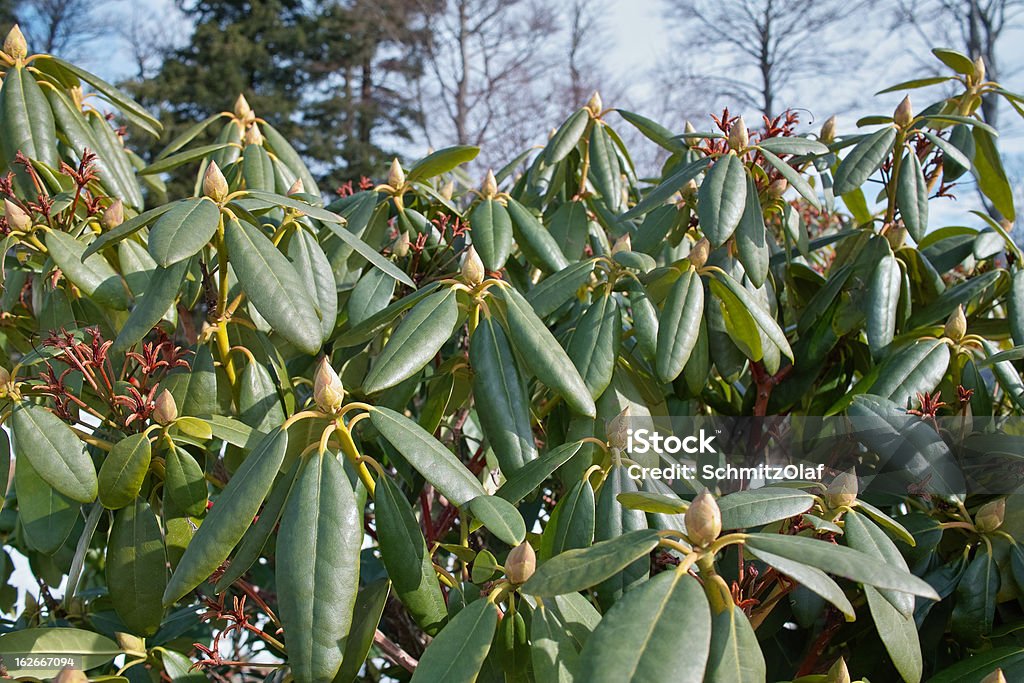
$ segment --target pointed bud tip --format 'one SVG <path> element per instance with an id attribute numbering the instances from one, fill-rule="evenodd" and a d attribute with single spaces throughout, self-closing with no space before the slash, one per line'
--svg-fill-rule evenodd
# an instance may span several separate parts
<path id="1" fill-rule="evenodd" d="M 611 249 L 611 256 L 619 253 L 632 251 L 631 242 L 631 237 L 629 233 L 625 233 L 614 242 Z"/>
<path id="2" fill-rule="evenodd" d="M 853 504 L 857 497 L 859 489 L 859 483 L 855 471 L 851 469 L 840 473 L 835 477 L 826 489 L 825 499 L 829 506 L 833 509 Z"/>
<path id="3" fill-rule="evenodd" d="M 28 229 L 32 224 L 32 217 L 16 204 L 4 198 L 4 214 L 7 220 L 9 227 L 15 230 L 24 231 Z"/>
<path id="4" fill-rule="evenodd" d="M 331 365 L 327 356 L 323 356 L 319 364 L 314 379 L 313 399 L 316 404 L 323 412 L 331 414 L 337 413 L 344 403 L 345 390 L 340 378 Z"/>
<path id="5" fill-rule="evenodd" d="M 986 503 L 979 509 L 975 516 L 975 526 L 977 530 L 984 533 L 994 531 L 1002 525 L 1005 518 L 1006 502 L 1005 497 L 1000 499 Z"/>
<path id="6" fill-rule="evenodd" d="M 901 127 L 906 127 L 913 121 L 913 111 L 910 96 L 907 94 L 894 111 L 893 118 L 896 124 Z"/>
<path id="7" fill-rule="evenodd" d="M 479 285 L 485 278 L 486 273 L 484 265 L 475 248 L 472 245 L 466 250 L 461 268 L 461 274 L 464 281 L 471 286 Z"/>
<path id="8" fill-rule="evenodd" d="M 124 222 L 124 205 L 122 199 L 116 199 L 105 211 L 101 220 L 101 225 L 108 230 L 112 229 Z"/>
<path id="9" fill-rule="evenodd" d="M 1007 683 L 1007 680 L 1001 668 L 997 668 L 985 677 L 980 683 Z"/>
<path id="10" fill-rule="evenodd" d="M 405 174 L 398 159 L 394 158 L 390 167 L 387 184 L 396 190 L 405 184 Z"/>
<path id="11" fill-rule="evenodd" d="M 19 25 L 15 24 L 10 30 L 4 40 L 2 47 L 3 52 L 15 60 L 22 60 L 27 56 L 28 52 L 27 43 Z"/>
<path id="12" fill-rule="evenodd" d="M 203 192 L 205 196 L 210 198 L 217 202 L 223 201 L 227 196 L 229 192 L 229 188 L 226 179 L 216 163 L 217 162 L 211 161 L 204 174 L 203 187 Z"/>
<path id="13" fill-rule="evenodd" d="M 254 123 L 247 128 L 243 141 L 245 146 L 254 145 L 262 145 L 264 138 L 257 125 Z"/>
<path id="14" fill-rule="evenodd" d="M 828 144 L 832 143 L 835 139 L 836 119 L 836 115 L 831 115 L 822 126 L 819 136 L 821 142 Z"/>
<path id="15" fill-rule="evenodd" d="M 826 677 L 826 683 L 850 683 L 851 679 L 845 659 L 841 656 L 832 666 L 829 670 Z"/>
<path id="16" fill-rule="evenodd" d="M 960 341 L 966 334 L 968 325 L 965 313 L 962 305 L 958 305 L 946 321 L 943 335 L 954 341 Z"/>
<path id="17" fill-rule="evenodd" d="M 236 118 L 247 124 L 255 120 L 255 114 L 244 95 L 240 93 L 234 103 L 233 112 Z"/>
<path id="18" fill-rule="evenodd" d="M 291 196 L 292 195 L 301 194 L 305 192 L 304 184 L 301 178 L 297 178 L 287 191 L 287 195 Z"/>
<path id="19" fill-rule="evenodd" d="M 154 403 L 155 407 L 151 415 L 154 421 L 160 425 L 167 425 L 173 422 L 178 416 L 178 412 L 175 399 L 168 389 L 164 389 L 157 397 Z"/>
<path id="20" fill-rule="evenodd" d="M 588 101 L 586 106 L 590 110 L 592 114 L 597 115 L 603 110 L 603 103 L 599 92 L 595 90 L 591 97 Z"/>
<path id="21" fill-rule="evenodd" d="M 746 148 L 749 142 L 749 134 L 743 118 L 739 117 L 730 128 L 728 136 L 728 143 L 731 150 L 739 151 Z"/>
<path id="22" fill-rule="evenodd" d="M 506 575 L 510 582 L 516 585 L 524 584 L 534 573 L 536 568 L 536 554 L 530 543 L 525 541 L 508 552 L 504 567 Z"/>
<path id="23" fill-rule="evenodd" d="M 481 194 L 486 198 L 492 198 L 498 194 L 498 185 L 493 170 L 488 169 L 487 173 L 481 187 Z"/>
<path id="24" fill-rule="evenodd" d="M 606 427 L 606 441 L 610 447 L 625 450 L 628 444 L 629 428 L 629 422 L 631 415 L 631 409 L 627 405 L 621 412 L 609 421 Z"/>
<path id="25" fill-rule="evenodd" d="M 392 248 L 392 253 L 399 258 L 405 257 L 410 252 L 410 239 L 407 232 L 401 232 L 395 242 Z"/>
<path id="26" fill-rule="evenodd" d="M 706 547 L 719 537 L 722 529 L 722 520 L 719 506 L 713 494 L 706 487 L 692 501 L 684 516 L 687 537 L 696 547 Z"/>
<path id="27" fill-rule="evenodd" d="M 688 258 L 692 267 L 699 269 L 703 267 L 706 263 L 710 253 L 710 243 L 706 237 L 702 237 L 691 248 Z"/>

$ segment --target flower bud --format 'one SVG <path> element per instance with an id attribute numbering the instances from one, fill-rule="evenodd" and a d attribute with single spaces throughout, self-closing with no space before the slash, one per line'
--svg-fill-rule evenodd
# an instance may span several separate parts
<path id="1" fill-rule="evenodd" d="M 718 538 L 722 529 L 722 522 L 721 513 L 717 502 L 708 489 L 704 489 L 691 503 L 684 516 L 687 537 L 696 547 L 705 547 Z"/>
<path id="2" fill-rule="evenodd" d="M 498 189 L 497 182 L 492 170 L 489 169 L 481 187 L 481 195 L 485 198 L 492 198 L 498 194 Z"/>
<path id="3" fill-rule="evenodd" d="M 696 133 L 696 129 L 688 119 L 684 125 L 684 135 L 688 136 Z M 682 142 L 689 147 L 693 147 L 697 142 L 696 138 L 684 137 Z"/>
<path id="4" fill-rule="evenodd" d="M 341 379 L 330 364 L 328 359 L 325 355 L 318 366 L 314 379 L 313 397 L 317 406 L 324 412 L 333 414 L 337 412 L 344 403 L 345 391 Z"/>
<path id="5" fill-rule="evenodd" d="M 468 284 L 474 286 L 482 283 L 486 275 L 484 265 L 472 244 L 466 251 L 463 260 L 461 267 L 461 275 L 464 281 Z"/>
<path id="6" fill-rule="evenodd" d="M 32 223 L 32 217 L 18 206 L 5 198 L 4 203 L 4 211 L 9 227 L 15 230 L 24 231 L 31 227 Z"/>
<path id="7" fill-rule="evenodd" d="M 826 683 L 850 683 L 851 679 L 844 657 L 840 657 L 829 670 L 826 676 Z"/>
<path id="8" fill-rule="evenodd" d="M 626 406 L 620 413 L 610 420 L 606 426 L 606 441 L 611 448 L 616 448 L 620 450 L 624 450 L 628 443 L 629 422 L 631 415 L 630 406 Z"/>
<path id="9" fill-rule="evenodd" d="M 305 192 L 304 184 L 301 178 L 297 178 L 287 191 L 288 196 L 299 194 L 301 194 Z"/>
<path id="10" fill-rule="evenodd" d="M 138 652 L 142 653 L 146 652 L 145 641 L 143 638 L 128 633 L 120 632 L 115 632 L 115 639 L 121 649 L 127 652 Z"/>
<path id="11" fill-rule="evenodd" d="M 784 178 L 780 178 L 771 183 L 768 188 L 768 193 L 770 197 L 777 199 L 782 197 L 788 188 L 788 183 Z"/>
<path id="12" fill-rule="evenodd" d="M 67 666 L 60 671 L 52 680 L 53 683 L 88 683 L 89 679 L 83 671 Z"/>
<path id="13" fill-rule="evenodd" d="M 392 188 L 397 190 L 405 185 L 405 174 L 398 159 L 396 157 L 392 162 L 387 180 L 387 184 Z"/>
<path id="14" fill-rule="evenodd" d="M 404 257 L 409 253 L 410 247 L 410 239 L 407 232 L 401 232 L 392 247 L 392 253 L 398 257 Z"/>
<path id="15" fill-rule="evenodd" d="M 695 269 L 699 269 L 703 267 L 707 261 L 710 251 L 710 244 L 707 238 L 701 238 L 691 248 L 687 258 Z"/>
<path id="16" fill-rule="evenodd" d="M 157 397 L 155 401 L 155 407 L 151 415 L 153 419 L 157 424 L 166 426 L 174 421 L 178 416 L 177 406 L 174 398 L 168 389 L 164 389 Z"/>
<path id="17" fill-rule="evenodd" d="M 105 211 L 101 219 L 101 224 L 105 229 L 110 230 L 118 226 L 124 222 L 124 207 L 122 199 L 116 199 Z"/>
<path id="18" fill-rule="evenodd" d="M 684 200 L 691 200 L 697 197 L 699 190 L 696 180 L 690 179 L 680 191 L 681 194 Z"/>
<path id="19" fill-rule="evenodd" d="M 257 125 L 253 123 L 246 131 L 243 141 L 245 146 L 254 145 L 262 145 L 264 139 Z"/>
<path id="20" fill-rule="evenodd" d="M 631 244 L 631 237 L 629 233 L 625 233 L 614 242 L 611 249 L 611 255 L 614 255 L 618 253 L 632 251 Z"/>
<path id="21" fill-rule="evenodd" d="M 448 180 L 445 184 L 440 190 L 439 193 L 443 198 L 447 200 L 451 200 L 455 188 L 453 180 Z"/>
<path id="22" fill-rule="evenodd" d="M 598 91 L 594 91 L 586 106 L 594 116 L 598 116 L 603 109 L 603 103 L 600 95 Z"/>
<path id="23" fill-rule="evenodd" d="M 822 126 L 819 136 L 820 141 L 825 144 L 829 144 L 833 142 L 835 137 L 836 119 L 835 114 L 826 120 Z"/>
<path id="24" fill-rule="evenodd" d="M 902 128 L 906 127 L 913 121 L 913 111 L 909 94 L 900 103 L 894 111 L 893 118 L 896 124 Z"/>
<path id="25" fill-rule="evenodd" d="M 1007 680 L 1001 668 L 997 668 L 980 681 L 983 683 L 1007 683 Z"/>
<path id="26" fill-rule="evenodd" d="M 203 182 L 203 191 L 204 195 L 219 203 L 225 199 L 229 192 L 229 187 L 226 179 L 216 163 L 217 162 L 211 161 L 205 172 Z"/>
<path id="27" fill-rule="evenodd" d="M 986 68 L 984 58 L 979 55 L 974 61 L 974 71 L 973 80 L 975 84 L 978 84 L 984 82 L 986 74 Z"/>
<path id="28" fill-rule="evenodd" d="M 236 118 L 247 124 L 251 122 L 255 119 L 255 115 L 249 104 L 243 94 L 239 94 L 234 104 L 233 112 Z"/>
<path id="29" fill-rule="evenodd" d="M 975 515 L 975 528 L 980 532 L 990 532 L 999 528 L 1004 522 L 1006 502 L 1004 497 L 996 500 L 988 502 L 981 507 Z"/>
<path id="30" fill-rule="evenodd" d="M 747 147 L 749 140 L 749 135 L 743 118 L 739 117 L 733 124 L 730 129 L 728 135 L 728 143 L 731 150 L 739 151 Z"/>
<path id="31" fill-rule="evenodd" d="M 22 60 L 26 57 L 28 52 L 27 43 L 23 34 L 18 24 L 15 24 L 10 30 L 3 42 L 2 51 L 16 61 Z"/>
<path id="32" fill-rule="evenodd" d="M 967 329 L 967 321 L 964 310 L 962 305 L 958 305 L 956 309 L 949 317 L 946 322 L 943 335 L 954 341 L 960 341 L 966 333 Z"/>
<path id="33" fill-rule="evenodd" d="M 890 228 L 885 234 L 886 239 L 894 252 L 904 245 L 906 239 L 907 231 L 905 227 L 902 223 L 899 222 L 891 224 Z"/>
<path id="34" fill-rule="evenodd" d="M 506 577 L 514 584 L 519 585 L 524 583 L 534 574 L 536 567 L 536 554 L 529 542 L 524 541 L 509 552 L 504 565 Z"/>
<path id="35" fill-rule="evenodd" d="M 11 376 L 9 371 L 4 367 L 0 365 L 0 388 L 5 387 L 11 383 Z"/>
<path id="36" fill-rule="evenodd" d="M 859 487 L 855 471 L 851 469 L 841 473 L 834 478 L 827 488 L 825 494 L 825 499 L 830 508 L 835 509 L 844 506 L 850 506 L 856 499 Z"/>

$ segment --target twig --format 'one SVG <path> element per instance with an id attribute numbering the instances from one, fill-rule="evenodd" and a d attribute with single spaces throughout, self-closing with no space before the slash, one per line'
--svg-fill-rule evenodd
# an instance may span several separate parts
<path id="1" fill-rule="evenodd" d="M 414 672 L 418 665 L 418 661 L 406 652 L 398 645 L 392 641 L 383 633 L 378 628 L 374 635 L 374 643 L 382 650 L 384 654 L 394 662 L 411 673 Z"/>

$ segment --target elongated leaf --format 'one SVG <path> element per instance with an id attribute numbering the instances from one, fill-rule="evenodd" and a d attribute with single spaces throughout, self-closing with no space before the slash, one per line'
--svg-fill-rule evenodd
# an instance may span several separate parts
<path id="1" fill-rule="evenodd" d="M 189 260 L 177 262 L 167 269 L 158 267 L 152 273 L 143 295 L 138 298 L 135 305 L 117 336 L 112 347 L 115 352 L 123 352 L 143 339 L 174 305 L 189 267 Z"/>
<path id="2" fill-rule="evenodd" d="M 300 230 L 293 237 L 289 244 L 288 251 L 298 273 L 308 273 L 307 288 L 319 314 L 324 341 L 332 335 L 337 321 L 338 307 L 338 297 L 337 284 L 328 259 L 315 236 L 304 230 Z"/>
<path id="3" fill-rule="evenodd" d="M 144 499 L 136 498 L 134 502 L 117 513 L 110 531 L 107 550 L 106 577 L 115 611 L 133 633 L 146 637 L 155 634 L 161 623 L 163 612 L 161 598 L 167 582 L 166 560 L 161 531 L 155 514 Z"/>
<path id="4" fill-rule="evenodd" d="M 833 191 L 837 197 L 858 189 L 869 179 L 881 165 L 892 149 L 896 136 L 896 129 L 891 126 L 886 126 L 860 141 L 841 162 L 835 172 L 833 180 Z"/>
<path id="5" fill-rule="evenodd" d="M 766 666 L 759 642 L 746 615 L 738 606 L 733 605 L 727 610 L 712 616 L 712 629 L 708 667 L 708 673 L 704 680 L 710 683 L 754 683 L 766 680 Z"/>
<path id="6" fill-rule="evenodd" d="M 868 291 L 868 302 L 866 320 L 866 333 L 869 347 L 874 357 L 878 358 L 894 338 L 897 321 L 902 275 L 898 261 L 891 253 L 887 253 L 879 261 L 872 273 Z"/>
<path id="7" fill-rule="evenodd" d="M 834 545 L 807 537 L 772 534 L 752 534 L 747 539 L 746 546 L 756 553 L 765 552 L 808 565 L 863 584 L 905 592 L 935 600 L 939 597 L 930 585 L 904 570 L 879 563 L 869 555 L 843 546 Z"/>
<path id="8" fill-rule="evenodd" d="M 545 317 L 553 313 L 564 304 L 575 297 L 579 288 L 588 282 L 595 266 L 595 260 L 587 259 L 570 265 L 547 277 L 527 293 L 526 299 L 539 317 Z"/>
<path id="9" fill-rule="evenodd" d="M 795 136 L 780 136 L 765 139 L 758 142 L 757 147 L 763 151 L 765 150 L 775 154 L 806 155 L 821 155 L 830 153 L 828 146 L 818 141 L 803 137 Z"/>
<path id="10" fill-rule="evenodd" d="M 567 156 L 575 147 L 581 138 L 590 120 L 590 115 L 587 109 L 580 109 L 573 113 L 560 127 L 548 142 L 544 155 L 545 162 L 549 165 L 556 164 Z"/>
<path id="11" fill-rule="evenodd" d="M 211 575 L 227 557 L 251 524 L 272 485 L 286 454 L 288 440 L 287 432 L 278 429 L 264 437 L 247 457 L 215 501 L 212 508 L 187 547 L 164 592 L 163 604 L 168 605 L 178 600 Z"/>
<path id="12" fill-rule="evenodd" d="M 138 175 L 151 175 L 163 173 L 172 170 L 188 163 L 202 159 L 213 153 L 228 147 L 229 143 L 219 143 L 192 148 L 182 153 L 162 157 L 153 163 L 138 171 Z"/>
<path id="13" fill-rule="evenodd" d="M 554 609 L 549 609 L 542 604 L 531 613 L 531 657 L 534 673 L 538 680 L 550 681 L 552 683 L 572 683 L 579 669 L 579 652 L 565 624 Z"/>
<path id="14" fill-rule="evenodd" d="M 278 562 L 276 568 L 276 586 L 281 621 L 287 634 L 288 662 L 297 681 L 330 682 L 339 669 L 345 640 L 349 633 L 359 583 L 360 549 L 362 538 L 362 516 L 342 464 L 334 455 L 327 453 L 304 464 L 286 504 L 281 521 L 277 549 L 279 556 L 290 558 L 289 562 Z"/>
<path id="15" fill-rule="evenodd" d="M 761 152 L 769 163 L 777 169 L 786 180 L 796 191 L 816 208 L 820 209 L 821 205 L 816 192 L 807 180 L 795 169 L 763 146 Z"/>
<path id="16" fill-rule="evenodd" d="M 16 455 L 27 459 L 38 474 L 58 492 L 78 502 L 90 502 L 96 498 L 98 491 L 98 482 L 96 472 L 83 442 L 79 440 L 63 420 L 41 406 L 26 403 L 16 407 L 10 419 Z"/>
<path id="17" fill-rule="evenodd" d="M 597 298 L 580 317 L 566 350 L 583 379 L 591 395 L 595 400 L 603 394 L 610 384 L 618 355 L 621 336 L 621 322 L 618 307 L 614 298 L 608 295 Z"/>
<path id="18" fill-rule="evenodd" d="M 896 354 L 884 363 L 878 379 L 871 387 L 871 392 L 890 399 L 899 405 L 905 405 L 919 393 L 932 392 L 941 380 L 946 371 L 949 361 L 949 347 L 939 339 L 934 341 L 920 341 Z"/>
<path id="19" fill-rule="evenodd" d="M 758 527 L 789 518 L 807 511 L 813 504 L 814 498 L 811 494 L 801 490 L 781 487 L 764 487 L 757 489 L 735 492 L 718 499 L 719 508 L 721 512 L 723 529 L 736 529 Z"/>
<path id="20" fill-rule="evenodd" d="M 929 191 L 920 162 L 916 154 L 911 152 L 905 155 L 900 169 L 896 197 L 901 216 L 910 235 L 917 241 L 923 239 L 928 223 L 928 201 Z"/>
<path id="21" fill-rule="evenodd" d="M 389 304 L 394 293 L 396 281 L 378 269 L 372 269 L 365 272 L 352 290 L 347 303 L 348 320 L 351 325 L 358 325 L 386 308 Z"/>
<path id="22" fill-rule="evenodd" d="M 707 159 L 698 159 L 673 172 L 669 177 L 664 180 L 656 187 L 647 192 L 639 203 L 624 214 L 622 218 L 631 218 L 635 216 L 642 215 L 662 205 L 671 197 L 682 189 L 690 180 L 694 179 L 709 166 Z"/>
<path id="23" fill-rule="evenodd" d="M 480 321 L 470 341 L 470 362 L 474 372 L 473 385 L 478 419 L 503 473 L 507 478 L 538 456 L 532 429 L 529 400 L 516 366 L 511 346 L 503 329 L 493 318 L 488 317 Z"/>
<path id="24" fill-rule="evenodd" d="M 558 244 L 536 216 L 528 209 L 514 199 L 508 199 L 507 210 L 511 220 L 513 235 L 518 246 L 531 264 L 549 273 L 557 273 L 568 266 L 568 262 Z"/>
<path id="25" fill-rule="evenodd" d="M 1003 217 L 1012 222 L 1015 218 L 1015 211 L 1013 193 L 1006 175 L 994 138 L 994 133 L 975 125 L 972 132 L 975 145 L 974 168 L 979 188 L 992 203 L 995 208 Z"/>
<path id="26" fill-rule="evenodd" d="M 794 359 L 793 353 L 785 334 L 773 316 L 752 299 L 750 293 L 742 286 L 729 276 L 721 273 L 716 273 L 716 278 L 711 280 L 710 284 L 713 291 L 717 294 L 721 292 L 719 284 L 729 291 L 735 298 L 739 300 L 760 329 L 780 350 L 790 360 Z"/>
<path id="27" fill-rule="evenodd" d="M 812 592 L 828 601 L 843 613 L 848 621 L 854 621 L 856 613 L 852 605 L 839 585 L 818 568 L 793 559 L 758 549 L 748 547 L 747 550 L 755 557 L 793 579 Z"/>
<path id="28" fill-rule="evenodd" d="M 748 177 L 746 181 L 746 200 L 742 217 L 735 233 L 735 241 L 738 257 L 748 277 L 753 285 L 759 288 L 763 286 L 768 272 L 770 255 L 767 240 L 766 228 L 757 189 L 752 179 Z"/>
<path id="29" fill-rule="evenodd" d="M 2 145 L 6 164 L 11 165 L 19 151 L 30 159 L 38 160 L 53 168 L 58 166 L 55 125 L 52 111 L 46 98 L 32 73 L 20 64 L 6 71 L 0 96 L 0 112 L 3 135 Z"/>
<path id="30" fill-rule="evenodd" d="M 452 502 L 460 506 L 485 492 L 480 483 L 457 457 L 420 426 L 400 413 L 384 407 L 375 407 L 370 413 L 371 422 L 377 429 L 406 459 L 409 463 L 441 493 Z"/>
<path id="31" fill-rule="evenodd" d="M 434 683 L 440 681 L 455 683 L 474 683 L 488 653 L 498 620 L 498 613 L 494 605 L 484 599 L 480 599 L 463 608 L 449 624 L 431 643 L 420 660 L 411 679 L 412 683 Z"/>
<path id="32" fill-rule="evenodd" d="M 463 164 L 468 163 L 476 158 L 480 150 L 478 146 L 460 145 L 440 149 L 428 155 L 414 164 L 406 175 L 407 182 L 413 182 L 428 179 L 448 172 Z"/>
<path id="33" fill-rule="evenodd" d="M 16 462 L 15 473 L 15 489 L 18 495 L 18 516 L 28 547 L 48 555 L 55 553 L 66 541 L 80 515 L 80 505 L 57 491 L 33 468 L 31 461 L 28 457 L 22 457 Z"/>
<path id="34" fill-rule="evenodd" d="M 1024 672 L 1024 649 L 1014 645 L 993 648 L 970 656 L 945 669 L 929 679 L 929 683 L 980 683 L 988 675 L 992 673 L 997 669 L 1001 670 L 1008 681 Z"/>
<path id="35" fill-rule="evenodd" d="M 302 179 L 305 191 L 315 196 L 320 194 L 316 181 L 299 154 L 279 131 L 264 120 L 259 126 L 265 138 L 264 145 L 299 178 Z"/>
<path id="36" fill-rule="evenodd" d="M 431 360 L 450 337 L 458 318 L 458 307 L 455 290 L 450 288 L 435 293 L 415 305 L 399 325 L 372 366 L 363 383 L 365 392 L 374 393 L 392 387 L 417 373 Z"/>
<path id="37" fill-rule="evenodd" d="M 735 154 L 729 154 L 718 159 L 707 173 L 698 193 L 698 213 L 701 229 L 714 247 L 719 247 L 731 237 L 741 220 L 746 202 L 747 184 L 747 176 L 743 164 Z"/>
<path id="38" fill-rule="evenodd" d="M 118 509 L 127 506 L 137 497 L 149 468 L 151 457 L 151 445 L 147 436 L 141 433 L 129 436 L 117 442 L 107 455 L 100 468 L 98 479 L 98 490 L 100 502 L 107 508 Z"/>
<path id="39" fill-rule="evenodd" d="M 671 382 L 682 372 L 697 342 L 704 306 L 704 285 L 694 269 L 688 268 L 674 283 L 665 302 L 658 325 L 656 363 L 658 378 L 663 382 Z"/>
<path id="40" fill-rule="evenodd" d="M 545 530 L 539 555 L 543 562 L 569 550 L 589 547 L 593 544 L 596 524 L 596 501 L 593 489 L 588 479 L 584 479 L 574 484 L 572 488 L 558 503 Z M 616 498 L 626 495 L 620 493 Z"/>
<path id="41" fill-rule="evenodd" d="M 114 641 L 99 633 L 82 629 L 62 627 L 32 628 L 10 632 L 0 636 L 0 650 L 7 655 L 14 654 L 22 654 L 45 657 L 79 656 L 81 665 L 87 670 L 102 666 L 121 654 L 121 649 Z M 8 673 L 13 676 L 54 677 L 60 672 L 61 666 L 44 666 L 19 669 L 14 666 L 8 666 Z"/>
<path id="42" fill-rule="evenodd" d="M 659 575 L 628 594 L 611 608 L 588 639 L 580 655 L 581 664 L 580 679 L 594 683 L 613 683 L 653 681 L 675 681 L 681 683 L 698 683 L 703 680 L 711 641 L 711 614 L 704 594 L 697 581 L 684 572 L 670 570 Z M 686 652 L 686 657 L 680 657 L 679 652 Z"/>
<path id="43" fill-rule="evenodd" d="M 174 500 L 175 507 L 191 516 L 198 516 L 205 510 L 208 496 L 206 480 L 203 471 L 195 459 L 183 449 L 171 446 L 165 454 L 166 475 L 165 480 L 165 493 Z"/>
<path id="44" fill-rule="evenodd" d="M 117 242 L 129 236 L 156 220 L 162 215 L 175 207 L 176 203 L 170 203 L 147 211 L 127 220 L 113 229 L 102 234 L 88 245 L 81 257 L 83 260 L 107 246 Z"/>
<path id="45" fill-rule="evenodd" d="M 639 114 L 621 109 L 615 110 L 624 119 L 635 127 L 646 137 L 670 152 L 680 152 L 685 150 L 685 145 L 673 136 L 669 130 L 660 124 Z"/>
<path id="46" fill-rule="evenodd" d="M 944 163 L 954 162 L 958 166 L 969 170 L 972 166 L 970 158 L 953 143 L 929 131 L 924 130 L 920 132 L 937 147 L 942 153 L 944 157 Z"/>
<path id="47" fill-rule="evenodd" d="M 336 236 L 354 251 L 367 260 L 370 264 L 386 273 L 398 281 L 414 289 L 416 285 L 406 273 L 367 244 L 344 226 L 333 222 L 324 222 L 332 232 Z"/>
<path id="48" fill-rule="evenodd" d="M 305 353 L 314 354 L 320 348 L 322 337 L 320 320 L 310 302 L 305 283 L 288 260 L 260 230 L 246 223 L 232 220 L 226 226 L 225 236 L 231 265 L 243 289 L 259 313 L 272 326 L 273 330 Z"/>
<path id="49" fill-rule="evenodd" d="M 502 287 L 500 293 L 506 305 L 509 325 L 508 331 L 514 345 L 519 350 L 524 361 L 541 382 L 560 395 L 573 410 L 585 416 L 594 417 L 597 411 L 590 393 L 571 360 L 545 325 L 537 318 L 529 304 L 512 287 Z"/>
<path id="50" fill-rule="evenodd" d="M 496 491 L 496 495 L 512 503 L 517 503 L 539 487 L 546 479 L 560 467 L 571 459 L 581 448 L 582 442 L 570 442 L 554 449 L 538 459 L 530 461 L 510 475 L 502 486 Z"/>
<path id="51" fill-rule="evenodd" d="M 49 254 L 65 276 L 83 292 L 94 300 L 97 304 L 117 310 L 128 310 L 128 300 L 124 283 L 119 275 L 101 255 L 97 254 L 83 259 L 83 254 L 87 245 L 66 233 L 51 231 L 46 234 L 46 244 Z"/>
<path id="52" fill-rule="evenodd" d="M 334 683 L 353 683 L 360 672 L 374 642 L 374 638 L 390 593 L 391 582 L 382 578 L 362 588 L 358 593 L 353 611 L 353 622 L 345 645 L 341 667 L 334 679 Z"/>
<path id="53" fill-rule="evenodd" d="M 473 243 L 486 269 L 490 271 L 501 270 L 511 251 L 513 244 L 512 222 L 507 209 L 494 199 L 484 199 L 474 208 L 469 217 L 472 228 L 471 234 Z"/>
<path id="54" fill-rule="evenodd" d="M 845 540 L 850 547 L 873 556 L 892 566 L 909 571 L 906 561 L 893 542 L 876 526 L 852 510 L 845 515 Z M 878 592 L 905 618 L 912 618 L 914 609 L 914 600 L 912 596 L 903 592 L 882 589 Z"/>
<path id="55" fill-rule="evenodd" d="M 864 586 L 865 593 L 871 613 L 880 637 L 896 668 L 905 681 L 913 683 L 922 680 L 923 663 L 916 623 L 912 615 L 905 616 L 884 598 L 878 590 L 870 586 Z"/>
<path id="56" fill-rule="evenodd" d="M 591 132 L 588 151 L 591 167 L 588 178 L 610 211 L 618 213 L 622 202 L 622 194 L 620 188 L 620 181 L 621 171 L 618 157 L 615 150 L 614 143 L 602 124 L 593 125 Z"/>
<path id="57" fill-rule="evenodd" d="M 995 614 L 1000 582 L 999 568 L 991 555 L 982 547 L 968 565 L 956 589 L 956 601 L 953 612 L 950 627 L 953 633 L 969 642 L 978 642 L 991 631 Z"/>
<path id="58" fill-rule="evenodd" d="M 486 495 L 477 497 L 469 501 L 468 508 L 472 515 L 499 539 L 512 546 L 518 545 L 524 541 L 526 534 L 526 526 L 521 514 L 512 504 L 500 497 Z"/>
<path id="59" fill-rule="evenodd" d="M 554 557 L 541 565 L 536 572 L 524 585 L 522 591 L 528 594 L 547 597 L 580 591 L 593 586 L 614 575 L 638 559 L 650 553 L 658 543 L 660 537 L 657 531 L 648 529 L 633 531 L 595 544 L 587 548 L 569 550 Z"/>

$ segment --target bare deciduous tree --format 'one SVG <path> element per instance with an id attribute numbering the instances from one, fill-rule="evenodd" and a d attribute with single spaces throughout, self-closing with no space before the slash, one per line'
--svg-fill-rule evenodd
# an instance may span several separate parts
<path id="1" fill-rule="evenodd" d="M 109 27 L 103 16 L 108 3 L 102 0 L 23 0 L 16 5 L 16 14 L 33 50 L 74 58 L 81 57 L 80 51 L 88 43 L 101 37 Z"/>

